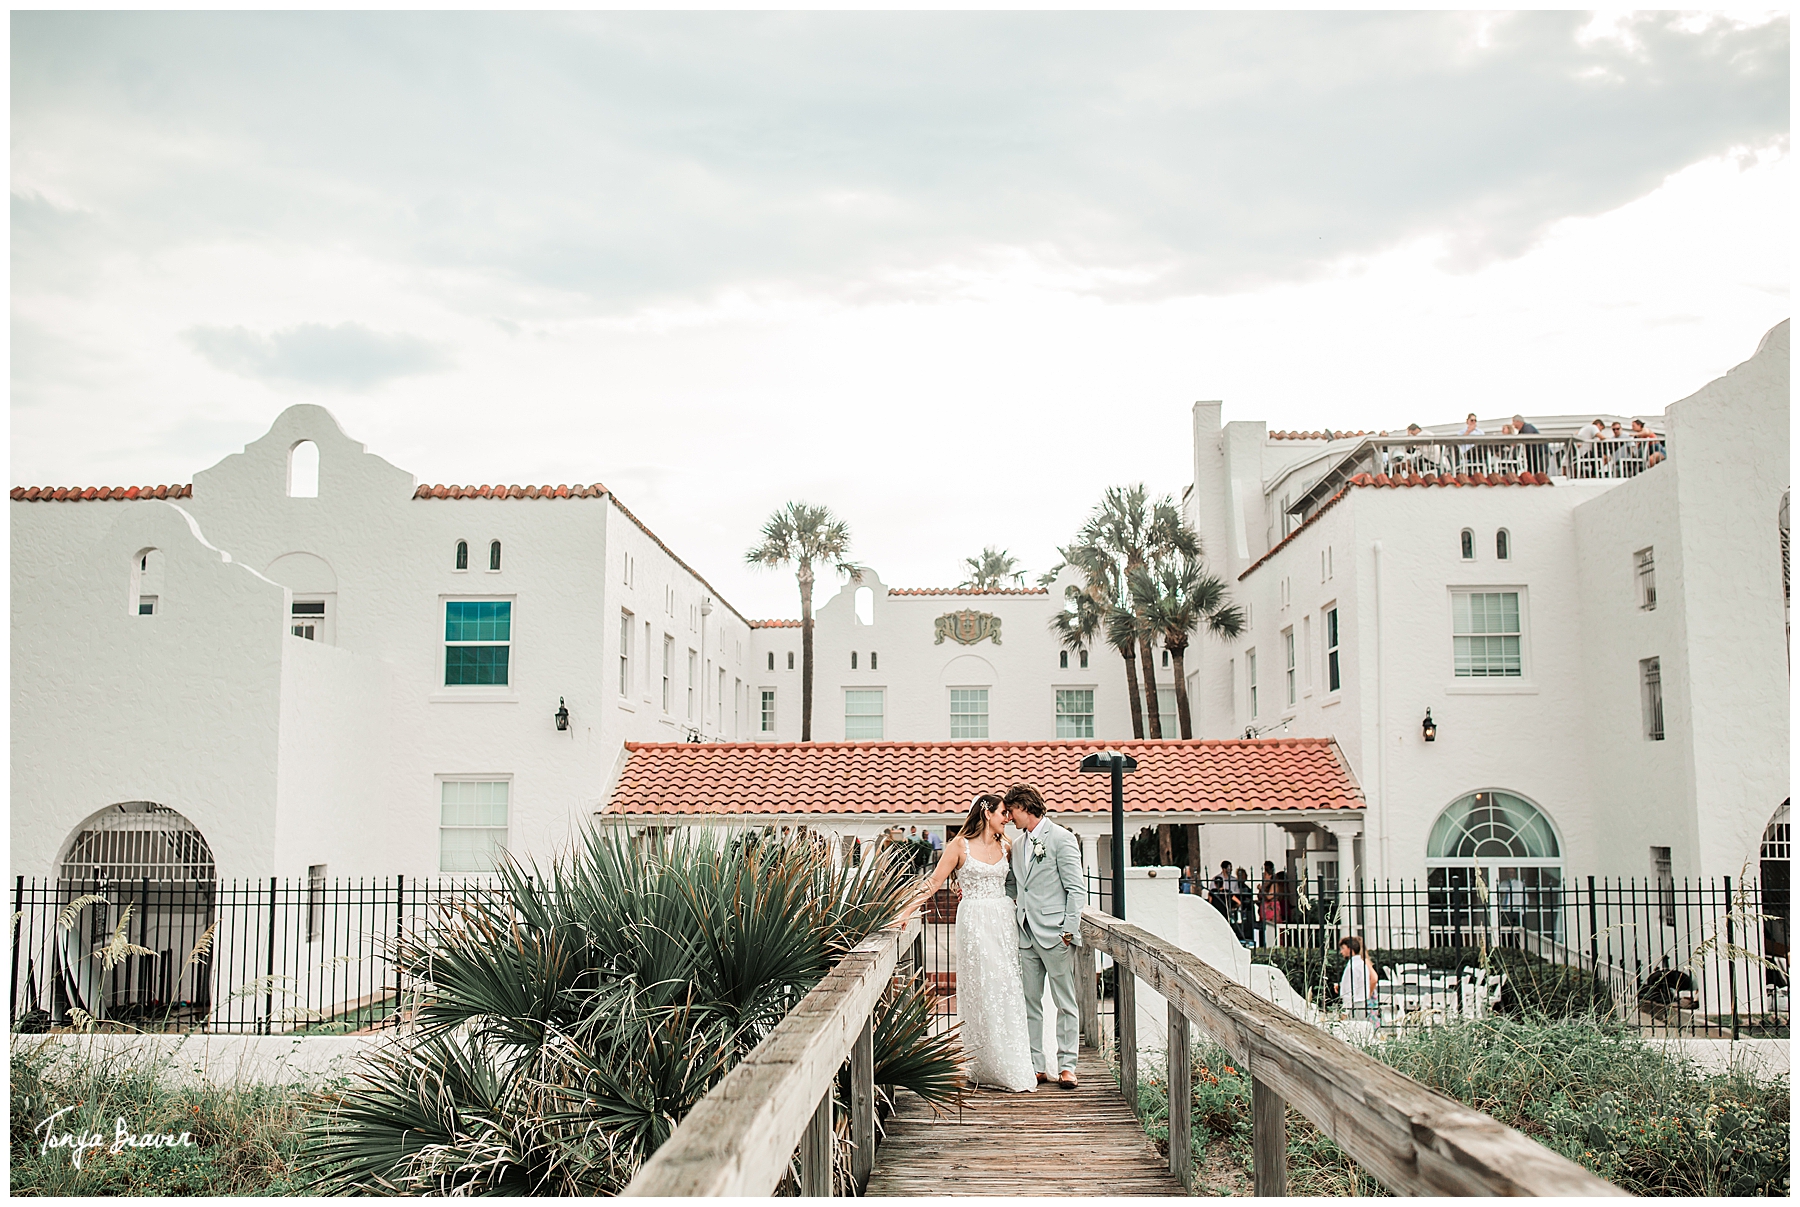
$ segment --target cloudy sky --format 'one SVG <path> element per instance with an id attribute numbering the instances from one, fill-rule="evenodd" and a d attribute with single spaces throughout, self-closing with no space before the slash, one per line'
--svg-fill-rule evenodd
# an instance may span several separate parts
<path id="1" fill-rule="evenodd" d="M 1178 495 L 1190 475 L 1189 408 L 1199 398 L 1274 427 L 1380 427 L 1506 412 L 1657 411 L 1748 357 L 1765 330 L 1788 315 L 1789 31 L 1786 16 L 1058 14 L 14 14 L 12 18 L 12 472 L 15 485 L 180 482 L 255 438 L 292 402 L 325 404 L 354 438 L 430 483 L 605 482 L 748 615 L 796 615 L 792 578 L 741 566 L 764 515 L 789 498 L 828 504 L 851 523 L 855 553 L 892 585 L 951 585 L 983 543 L 1001 544 L 1041 571 L 1107 484 L 1136 480 Z"/>

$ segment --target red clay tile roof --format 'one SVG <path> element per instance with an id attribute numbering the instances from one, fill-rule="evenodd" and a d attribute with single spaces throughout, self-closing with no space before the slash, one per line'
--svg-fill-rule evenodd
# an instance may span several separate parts
<path id="1" fill-rule="evenodd" d="M 797 619 L 767 619 L 765 620 L 753 620 L 748 622 L 751 628 L 802 628 L 802 621 Z"/>
<path id="2" fill-rule="evenodd" d="M 1325 430 L 1321 431 L 1274 431 L 1267 434 L 1270 440 L 1329 440 L 1351 438 L 1377 434 L 1369 431 Z"/>
<path id="3" fill-rule="evenodd" d="M 513 485 L 452 486 L 424 484 L 418 486 L 413 497 L 417 499 L 508 498 L 598 498 L 608 493 L 601 483 L 590 485 L 525 486 Z"/>
<path id="4" fill-rule="evenodd" d="M 1047 588 L 973 588 L 952 587 L 948 588 L 888 588 L 889 596 L 970 596 L 993 595 L 1045 595 L 1049 593 Z"/>
<path id="5" fill-rule="evenodd" d="M 1275 555 L 1346 495 L 1349 489 L 1368 487 L 1491 486 L 1547 486 L 1551 484 L 1547 474 L 1528 471 L 1520 474 L 1489 475 L 1480 473 L 1459 475 L 1404 475 L 1391 478 L 1385 474 L 1370 475 L 1366 473 L 1355 475 L 1301 524 L 1237 577 L 1241 581 Z"/>
<path id="6" fill-rule="evenodd" d="M 47 487 L 14 487 L 10 497 L 15 501 L 115 501 L 154 498 L 158 499 L 190 497 L 192 493 L 192 484 L 134 487 L 81 487 L 69 488 Z"/>
<path id="7" fill-rule="evenodd" d="M 1125 808 L 1132 813 L 1356 810 L 1364 807 L 1364 797 L 1331 738 L 1206 741 L 872 742 L 840 743 L 626 743 L 627 761 L 604 813 L 632 815 L 964 814 L 973 795 L 1026 781 L 1043 793 L 1053 816 L 1110 812 L 1110 776 L 1079 774 L 1078 766 L 1083 756 L 1107 747 L 1135 756 L 1141 770 L 1125 779 Z"/>

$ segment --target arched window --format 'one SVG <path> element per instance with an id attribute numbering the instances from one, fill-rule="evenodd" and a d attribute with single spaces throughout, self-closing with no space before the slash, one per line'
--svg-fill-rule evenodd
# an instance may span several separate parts
<path id="1" fill-rule="evenodd" d="M 290 449 L 288 481 L 288 496 L 293 497 L 304 497 L 313 498 L 318 496 L 319 472 L 320 460 L 317 445 L 311 441 L 299 441 Z"/>
<path id="2" fill-rule="evenodd" d="M 1561 932 L 1561 854 L 1559 840 L 1547 816 L 1529 801 L 1513 793 L 1488 790 L 1464 796 L 1440 813 L 1426 844 L 1432 945 L 1465 945 L 1484 935 L 1488 944 L 1519 946 L 1524 935 L 1557 937 Z"/>
<path id="3" fill-rule="evenodd" d="M 154 616 L 161 610 L 163 593 L 163 573 L 164 555 L 156 547 L 138 550 L 131 563 L 128 602 L 129 615 Z"/>
<path id="4" fill-rule="evenodd" d="M 501 541 L 495 540 L 490 544 L 489 565 L 489 571 L 499 571 L 501 567 Z"/>
<path id="5" fill-rule="evenodd" d="M 1508 530 L 1503 528 L 1497 530 L 1495 538 L 1496 554 L 1497 560 L 1510 560 L 1510 538 Z"/>
<path id="6" fill-rule="evenodd" d="M 1460 542 L 1461 556 L 1463 560 L 1474 560 L 1475 554 L 1474 536 L 1472 530 L 1466 528 L 1461 531 Z"/>
<path id="7" fill-rule="evenodd" d="M 468 568 L 469 552 L 468 542 L 464 540 L 458 540 L 455 546 L 455 556 L 454 569 L 465 572 Z"/>

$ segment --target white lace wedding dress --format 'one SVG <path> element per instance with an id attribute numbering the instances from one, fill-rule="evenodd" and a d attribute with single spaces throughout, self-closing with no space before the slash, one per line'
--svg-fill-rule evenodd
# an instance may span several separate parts
<path id="1" fill-rule="evenodd" d="M 1009 861 L 986 864 L 967 852 L 959 874 L 962 895 L 954 926 L 957 1011 L 968 1076 L 979 1084 L 1024 1092 L 1034 1091 L 1037 1085 L 1027 1035 L 1014 904 L 1004 891 Z"/>

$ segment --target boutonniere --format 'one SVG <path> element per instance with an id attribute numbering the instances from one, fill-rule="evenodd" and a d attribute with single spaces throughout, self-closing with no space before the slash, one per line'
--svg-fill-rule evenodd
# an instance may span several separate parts
<path id="1" fill-rule="evenodd" d="M 1035 837 L 1030 838 L 1031 860 L 1035 862 L 1045 856 L 1045 847 L 1041 840 Z"/>

